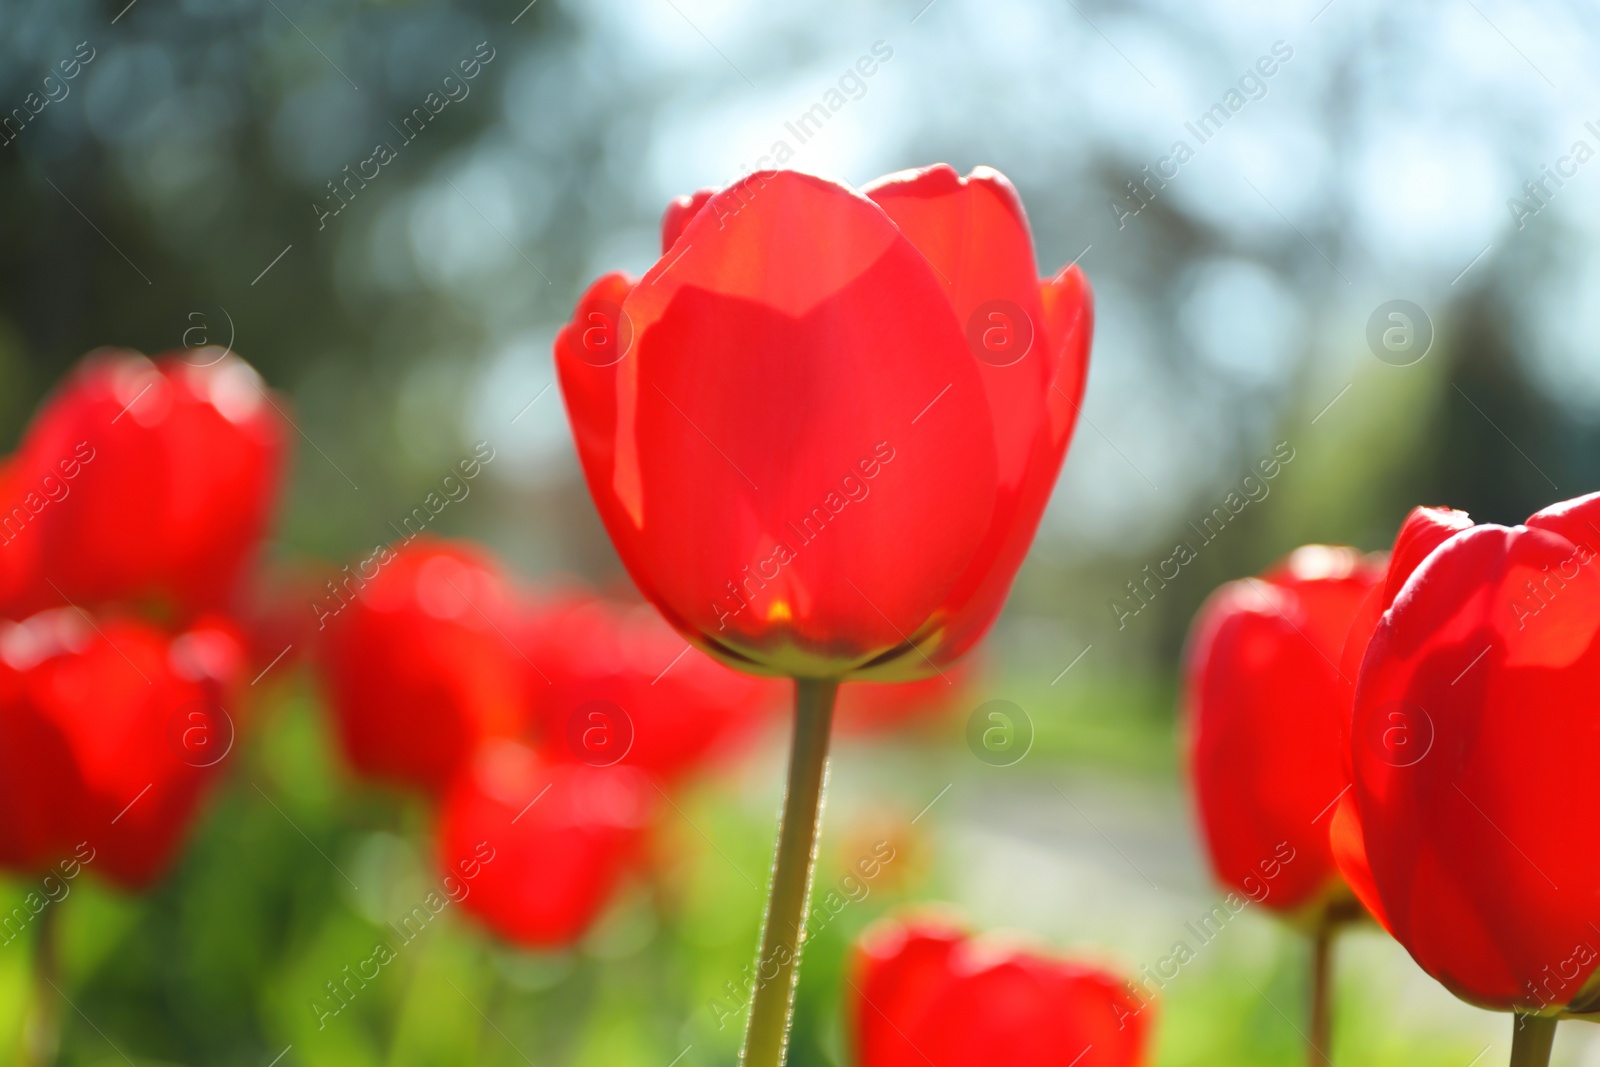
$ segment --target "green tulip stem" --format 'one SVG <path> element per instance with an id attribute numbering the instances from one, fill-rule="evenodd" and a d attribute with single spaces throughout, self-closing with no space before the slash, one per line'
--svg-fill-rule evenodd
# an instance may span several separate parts
<path id="1" fill-rule="evenodd" d="M 1548 1067 L 1558 1020 L 1554 1017 L 1516 1012 L 1513 1017 L 1513 1036 L 1509 1067 Z"/>
<path id="2" fill-rule="evenodd" d="M 795 679 L 795 719 L 786 790 L 759 955 L 755 963 L 749 1021 L 740 1062 L 743 1067 L 780 1067 L 785 1062 L 804 935 L 804 921 L 810 892 L 825 781 L 830 733 L 838 682 L 833 680 Z"/>
<path id="3" fill-rule="evenodd" d="M 1308 1040 L 1308 1062 L 1311 1067 L 1326 1067 L 1332 1063 L 1330 1055 L 1333 940 L 1336 935 L 1337 924 L 1331 916 L 1325 915 L 1318 923 L 1314 932 L 1310 963 L 1310 1011 Z"/>
<path id="4" fill-rule="evenodd" d="M 48 1067 L 56 1062 L 60 1033 L 59 999 L 61 995 L 57 987 L 59 942 L 56 915 L 62 904 L 55 902 L 44 908 L 36 920 L 32 964 L 32 991 L 23 1028 L 23 1046 L 18 1062 L 25 1067 Z"/>

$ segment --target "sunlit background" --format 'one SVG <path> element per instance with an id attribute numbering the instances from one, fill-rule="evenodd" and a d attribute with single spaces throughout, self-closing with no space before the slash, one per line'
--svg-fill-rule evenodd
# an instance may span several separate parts
<path id="1" fill-rule="evenodd" d="M 1311 540 L 1383 548 L 1410 505 L 1445 503 L 1509 523 L 1547 503 L 1600 488 L 1600 157 L 1600 12 L 1482 0 L 1262 4 L 1027 0 L 763 5 L 691 0 L 376 3 L 353 0 L 13 0 L 0 9 L 0 115 L 0 205 L 0 421 L 7 446 L 66 367 L 100 344 L 159 350 L 229 343 L 290 399 L 299 440 L 272 554 L 282 562 L 363 559 L 479 440 L 497 457 L 437 529 L 486 541 L 531 579 L 566 571 L 612 587 L 627 583 L 582 486 L 551 364 L 550 341 L 588 280 L 611 268 L 643 273 L 659 253 L 659 212 L 673 195 L 734 180 L 785 143 L 793 166 L 858 183 L 924 162 L 997 166 L 1021 189 L 1044 273 L 1076 260 L 1095 284 L 1098 326 L 1084 416 L 1045 521 L 968 701 L 906 735 L 844 744 L 834 767 L 820 885 L 883 833 L 903 844 L 891 878 L 832 925 L 807 957 L 795 1063 L 843 1063 L 839 965 L 851 936 L 892 904 L 945 900 L 982 928 L 999 927 L 1133 971 L 1160 958 L 1214 896 L 1194 838 L 1177 757 L 1175 669 L 1188 619 L 1209 590 Z M 311 678 L 287 676 L 179 870 L 148 900 L 82 887 L 68 929 L 68 977 L 82 993 L 63 1048 L 71 1063 L 265 1063 L 290 1044 L 284 1064 L 731 1064 L 738 1036 L 706 1007 L 754 945 L 776 796 L 776 745 L 691 792 L 664 843 L 663 883 L 633 885 L 579 950 L 549 957 L 507 951 L 457 916 L 384 980 L 356 1016 L 320 1032 L 305 1002 L 427 878 L 420 811 L 353 783 L 329 745 Z M 1159 1064 L 1299 1062 L 1301 943 L 1262 915 L 1246 914 L 1166 988 L 1158 1027 Z M 1508 1025 L 1453 1001 L 1376 932 L 1347 940 L 1337 1038 L 1343 1063 L 1446 1064 L 1504 1060 Z M 1034 749 L 1015 767 L 984 766 L 961 740 L 967 711 L 998 696 L 1020 703 L 1038 730 Z M 1373 347 L 1395 299 L 1420 307 L 1425 356 L 1403 367 Z M 1195 531 L 1264 456 L 1293 457 L 1209 542 Z M 1126 588 L 1183 540 L 1199 554 L 1144 607 Z M 14 1028 L 28 961 L 18 946 L 0 948 L 0 1023 Z M 262 799 L 266 783 L 362 890 L 343 884 Z M 402 125 L 467 57 L 482 68 L 427 124 Z M 1570 1024 L 1556 1043 L 1568 1063 L 1600 1064 L 1600 1044 Z M 792 125 L 833 90 L 846 101 L 803 142 Z M 341 185 L 381 141 L 394 151 L 373 179 Z M 846 75 L 864 55 L 881 60 L 870 78 Z"/>

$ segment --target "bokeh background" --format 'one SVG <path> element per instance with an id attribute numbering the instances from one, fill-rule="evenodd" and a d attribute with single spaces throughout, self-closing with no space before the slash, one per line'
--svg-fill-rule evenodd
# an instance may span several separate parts
<path id="1" fill-rule="evenodd" d="M 229 343 L 292 400 L 298 451 L 271 552 L 279 561 L 363 559 L 480 439 L 498 458 L 436 529 L 486 541 L 530 578 L 571 572 L 608 587 L 626 583 L 580 481 L 551 367 L 550 340 L 586 282 L 606 269 L 646 270 L 659 250 L 658 214 L 670 196 L 735 179 L 783 139 L 794 166 L 856 182 L 933 160 L 1003 169 L 1027 203 L 1043 272 L 1077 259 L 1096 285 L 1099 325 L 1083 419 L 1049 512 L 967 701 L 892 737 L 842 743 L 834 770 L 819 885 L 886 834 L 899 844 L 889 876 L 808 950 L 794 1063 L 843 1063 L 840 960 L 864 923 L 906 900 L 945 900 L 972 920 L 1133 971 L 1156 961 L 1215 896 L 1195 844 L 1178 755 L 1175 671 L 1189 617 L 1209 590 L 1311 540 L 1383 548 L 1410 505 L 1449 504 L 1501 523 L 1600 486 L 1600 256 L 1599 12 L 1493 0 L 1109 3 L 1105 0 L 955 0 L 761 5 L 701 0 L 319 0 L 10 0 L 0 7 L 0 115 L 14 112 L 64 58 L 84 61 L 45 108 L 0 134 L 0 441 L 13 445 L 33 408 L 75 359 L 100 344 L 159 350 Z M 739 1026 L 717 1027 L 707 1004 L 749 959 L 776 801 L 777 743 L 691 790 L 660 850 L 666 876 L 631 886 L 580 948 L 550 956 L 513 952 L 453 915 L 334 1025 L 320 1032 L 307 1002 L 428 879 L 423 808 L 355 783 L 330 745 L 313 678 L 286 670 L 183 862 L 150 898 L 125 898 L 86 882 L 74 889 L 66 937 L 65 1061 L 234 1064 L 719 1064 L 732 1063 Z M 1164 990 L 1156 1056 L 1161 1065 L 1297 1063 L 1303 945 L 1263 916 L 1246 913 Z M 1453 1001 L 1375 932 L 1343 949 L 1338 1049 L 1344 1063 L 1463 1064 L 1504 1059 L 1507 1025 Z M 1286 447 L 1294 460 L 1136 616 L 1125 586 L 1191 534 L 1259 459 Z M 469 86 L 344 205 L 329 190 L 471 55 L 492 55 Z M 1000 697 L 1025 709 L 1037 735 L 1026 759 L 1002 769 L 979 762 L 962 740 L 967 712 Z M 875 46 L 893 56 L 803 145 L 788 127 Z M 1394 299 L 1421 308 L 1419 360 L 1380 359 L 1368 337 Z M 0 1030 L 15 1034 L 29 972 L 25 945 L 0 946 Z M 1203 144 L 1187 126 L 1236 89 L 1245 102 Z M 1600 1044 L 1571 1024 L 1556 1044 L 1567 1063 L 1600 1064 Z M 1142 184 L 1179 139 L 1194 149 L 1173 178 Z M 1240 82 L 1267 55 L 1280 59 L 1273 76 Z M 356 889 L 307 848 L 308 840 L 351 873 Z"/>

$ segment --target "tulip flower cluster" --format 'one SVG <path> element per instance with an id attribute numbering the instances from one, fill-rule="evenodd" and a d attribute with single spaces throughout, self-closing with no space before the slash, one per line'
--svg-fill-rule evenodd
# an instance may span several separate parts
<path id="1" fill-rule="evenodd" d="M 1594 566 L 1600 541 L 1600 494 L 1552 505 L 1516 527 L 1476 525 L 1462 512 L 1421 507 L 1408 516 L 1386 561 L 1319 546 L 1302 549 L 1261 580 L 1230 584 L 1212 597 L 1195 623 L 1188 661 L 1191 771 L 1202 824 L 1218 878 L 1235 886 L 1248 859 L 1270 839 L 1286 838 L 1308 857 L 1271 906 L 1319 937 L 1313 972 L 1312 1057 L 1326 1056 L 1326 936 L 1332 925 L 1353 914 L 1356 899 L 1438 981 L 1468 1003 L 1514 1013 L 1513 1065 L 1546 1063 L 1558 1018 L 1592 1015 L 1599 1007 L 1594 901 L 1600 898 L 1600 858 L 1572 838 L 1569 813 L 1584 810 L 1600 745 L 1600 577 Z"/>
<path id="2" fill-rule="evenodd" d="M 0 473 L 0 684 L 0 866 L 33 875 L 71 863 L 131 890 L 145 887 L 168 866 L 234 738 L 250 653 L 242 624 L 251 571 L 276 495 L 287 444 L 286 423 L 253 369 L 235 357 L 209 348 L 152 361 L 130 351 L 93 352 L 43 405 Z"/>
<path id="3" fill-rule="evenodd" d="M 392 557 L 323 632 L 319 657 L 343 750 L 352 768 L 371 780 L 419 789 L 438 803 L 437 860 L 444 873 L 491 851 L 461 905 L 501 937 L 525 947 L 567 946 L 585 932 L 640 857 L 644 834 L 669 790 L 686 776 L 736 751 L 760 729 L 773 702 L 772 682 L 740 675 L 685 645 L 650 608 L 608 601 L 576 587 L 535 594 L 521 588 L 483 547 L 422 536 L 392 551 Z"/>

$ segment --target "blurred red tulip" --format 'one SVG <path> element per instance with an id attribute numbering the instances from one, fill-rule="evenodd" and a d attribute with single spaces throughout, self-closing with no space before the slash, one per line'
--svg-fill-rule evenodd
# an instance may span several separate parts
<path id="1" fill-rule="evenodd" d="M 1316 924 L 1326 906 L 1348 900 L 1330 851 L 1327 817 L 1349 782 L 1340 745 L 1350 692 L 1337 667 L 1358 608 L 1385 576 L 1380 564 L 1348 548 L 1306 545 L 1261 578 L 1228 583 L 1212 595 L 1194 621 L 1185 667 L 1189 763 L 1199 816 L 1214 871 L 1223 883 L 1274 910 Z"/>
<path id="2" fill-rule="evenodd" d="M 640 847 L 641 834 L 654 802 L 655 791 L 640 772 L 626 767 L 602 768 L 544 763 L 532 750 L 513 741 L 487 743 L 447 795 L 439 817 L 439 863 L 448 874 L 476 869 L 476 876 L 463 881 L 465 896 L 458 901 L 501 937 L 526 948 L 554 948 L 568 945 L 583 934 L 606 904 Z"/>
<path id="3" fill-rule="evenodd" d="M 423 536 L 396 550 L 383 549 L 327 600 L 333 605 L 321 618 L 321 661 L 343 749 L 350 763 L 362 774 L 435 792 L 443 790 L 485 739 L 518 736 L 527 722 L 530 658 L 513 642 L 519 611 L 515 590 L 495 559 L 484 549 L 468 542 L 446 542 Z"/>
<path id="4" fill-rule="evenodd" d="M 334 625 L 332 617 L 320 616 L 319 609 L 332 613 L 342 602 L 327 590 L 333 581 L 350 580 L 348 571 L 342 572 L 326 561 L 304 558 L 275 562 L 254 571 L 239 609 L 230 614 L 245 636 L 252 679 L 260 678 L 262 689 L 291 674 L 296 665 L 313 653 L 328 627 Z"/>
<path id="5" fill-rule="evenodd" d="M 82 606 L 124 601 L 153 606 L 186 619 L 203 610 L 231 608 L 270 519 L 286 448 L 284 419 L 275 409 L 256 372 L 237 357 L 207 348 L 185 357 L 212 361 L 201 367 L 174 356 L 156 363 L 125 349 L 92 352 L 36 415 L 0 484 L 0 553 L 9 558 L 0 569 L 0 610 L 14 618 L 70 602 Z"/>
<path id="6" fill-rule="evenodd" d="M 930 721 L 946 713 L 969 695 L 969 688 L 978 672 L 976 657 L 969 657 L 943 669 L 941 674 L 911 682 L 851 682 L 840 686 L 835 714 L 835 729 L 844 734 L 873 734 L 894 731 L 919 721 Z"/>
<path id="7" fill-rule="evenodd" d="M 856 1061 L 862 1067 L 1057 1067 L 1131 1067 L 1143 1061 L 1150 1018 L 1122 980 L 1094 968 L 976 942 L 951 927 L 932 921 L 886 922 L 864 933 L 856 953 L 852 979 Z"/>
<path id="8" fill-rule="evenodd" d="M 985 167 L 964 178 L 944 165 L 889 176 L 859 191 L 790 170 L 754 174 L 719 192 L 677 201 L 663 220 L 664 256 L 639 282 L 612 273 L 590 287 L 554 346 L 562 385 L 587 483 L 611 537 L 637 585 L 689 641 L 746 670 L 803 677 L 914 679 L 956 659 L 978 640 L 998 613 L 1056 480 L 1083 392 L 1092 322 L 1090 287 L 1076 266 L 1040 284 L 1023 207 L 1008 180 Z"/>
<path id="9" fill-rule="evenodd" d="M 560 593 L 532 610 L 526 643 L 534 677 L 530 681 L 541 753 L 549 759 L 601 766 L 619 764 L 639 769 L 669 782 L 738 751 L 750 741 L 785 694 L 779 683 L 739 674 L 689 646 L 646 604 L 623 605 L 580 592 Z"/>
<path id="10" fill-rule="evenodd" d="M 30 599 L 38 599 L 35 587 L 40 584 L 36 568 L 37 545 L 29 538 L 19 538 L 27 524 L 19 524 L 20 517 L 12 511 L 0 513 L 0 611 L 18 614 L 16 610 Z M 24 464 L 14 455 L 0 461 L 0 506 L 9 507 L 26 500 L 28 492 Z"/>
<path id="11" fill-rule="evenodd" d="M 240 638 L 230 623 L 205 618 L 173 640 L 144 623 L 108 617 L 93 621 L 71 609 L 57 609 L 5 627 L 0 636 L 0 760 L 5 765 L 0 777 L 0 862 L 13 869 L 36 870 L 72 853 L 80 842 L 87 842 L 94 855 L 91 870 L 127 888 L 143 888 L 165 868 L 194 815 L 204 789 L 233 744 L 236 723 L 222 703 L 240 682 L 244 659 Z"/>
<path id="12" fill-rule="evenodd" d="M 1600 494 L 1554 505 L 1514 529 L 1486 524 L 1455 533 L 1411 566 L 1365 651 L 1356 695 L 1351 752 L 1359 833 L 1383 920 L 1422 967 L 1458 996 L 1485 1007 L 1536 1012 L 1596 1007 L 1592 993 L 1575 1003 L 1599 960 L 1593 902 L 1600 893 L 1600 853 L 1575 842 L 1573 826 L 1592 799 L 1593 768 L 1600 759 L 1600 719 L 1594 711 L 1600 677 L 1600 581 L 1594 558 L 1600 542 Z"/>

